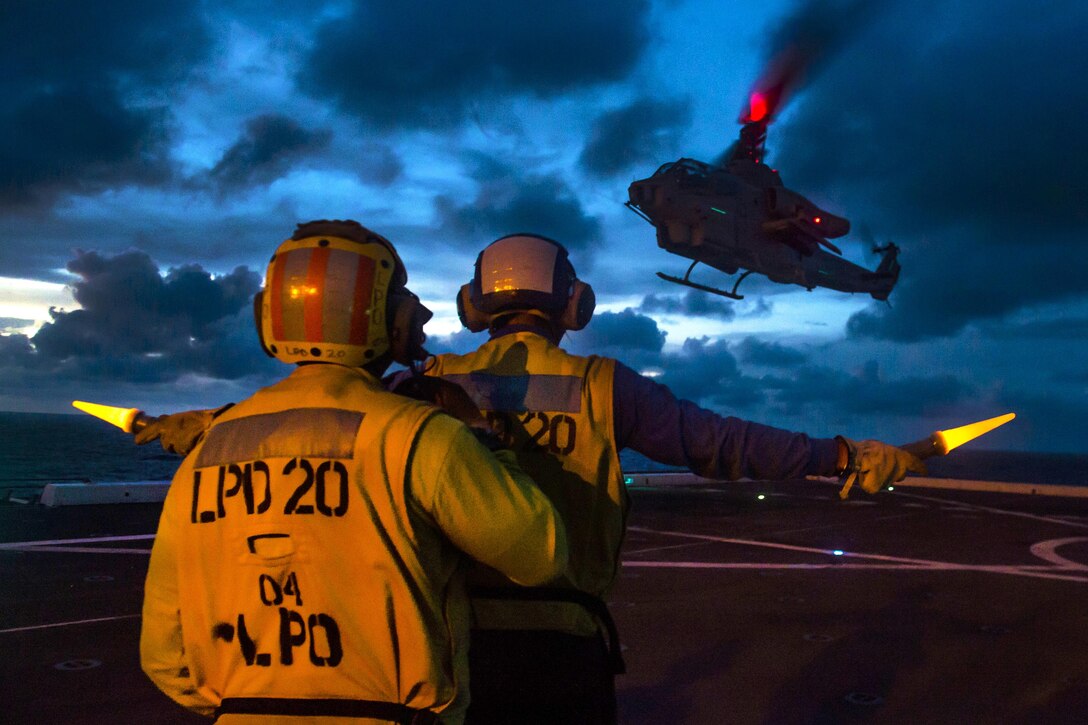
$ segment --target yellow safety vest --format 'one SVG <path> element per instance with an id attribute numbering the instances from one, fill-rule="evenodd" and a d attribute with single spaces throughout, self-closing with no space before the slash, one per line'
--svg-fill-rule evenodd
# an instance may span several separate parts
<path id="1" fill-rule="evenodd" d="M 388 701 L 440 712 L 449 707 L 459 721 L 465 702 L 466 653 L 456 650 L 467 641 L 468 613 L 460 568 L 464 559 L 408 499 L 405 467 L 420 428 L 436 408 L 384 392 L 377 380 L 359 371 L 332 365 L 301 366 L 287 379 L 261 391 L 222 414 L 179 469 L 166 501 L 158 535 L 177 552 L 168 565 L 152 557 L 145 601 L 145 628 L 158 626 L 157 598 L 178 602 L 184 659 L 200 695 L 214 704 L 227 697 L 342 698 Z M 160 633 L 144 631 L 147 642 L 165 641 Z M 145 652 L 145 668 L 155 652 Z"/>
<path id="2" fill-rule="evenodd" d="M 607 358 L 573 356 L 536 333 L 522 332 L 497 337 L 468 355 L 441 354 L 428 374 L 440 376 L 462 386 L 502 434 L 514 451 L 523 470 L 532 477 L 554 505 L 566 527 L 570 556 L 567 573 L 551 585 L 575 589 L 603 599 L 616 579 L 629 502 L 616 448 L 612 416 L 614 361 Z M 488 629 L 548 629 L 589 636 L 599 630 L 597 620 L 582 606 L 569 603 L 473 598 L 473 626 Z M 479 565 L 469 576 L 470 586 L 516 586 L 497 573 Z"/>

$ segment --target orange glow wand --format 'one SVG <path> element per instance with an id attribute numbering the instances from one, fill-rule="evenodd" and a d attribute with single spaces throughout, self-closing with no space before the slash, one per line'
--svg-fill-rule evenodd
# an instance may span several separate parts
<path id="1" fill-rule="evenodd" d="M 898 447 L 922 460 L 936 456 L 942 456 L 954 449 L 1001 426 L 1015 418 L 1015 413 L 1006 414 L 955 428 L 935 432 L 926 438 Z M 857 477 L 856 473 L 847 477 L 840 493 L 840 498 L 846 499 Z"/>
<path id="2" fill-rule="evenodd" d="M 935 432 L 927 438 L 899 447 L 921 459 L 945 455 L 952 450 L 1001 426 L 1015 418 L 1015 412 L 1003 415 L 951 429 Z"/>
<path id="3" fill-rule="evenodd" d="M 72 405 L 79 410 L 99 418 L 116 426 L 127 433 L 137 433 L 156 419 L 135 408 L 123 408 L 73 400 Z"/>

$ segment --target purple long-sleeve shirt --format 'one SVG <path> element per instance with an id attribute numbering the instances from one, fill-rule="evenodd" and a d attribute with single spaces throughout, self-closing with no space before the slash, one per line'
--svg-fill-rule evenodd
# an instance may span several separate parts
<path id="1" fill-rule="evenodd" d="M 616 361 L 613 388 L 613 416 L 617 449 L 630 448 L 657 462 L 688 467 L 695 473 L 708 478 L 727 479 L 745 478 L 775 480 L 803 477 L 807 475 L 835 475 L 839 444 L 833 439 L 820 439 L 732 417 L 724 417 L 675 396 L 667 387 L 640 375 L 625 365 Z"/>

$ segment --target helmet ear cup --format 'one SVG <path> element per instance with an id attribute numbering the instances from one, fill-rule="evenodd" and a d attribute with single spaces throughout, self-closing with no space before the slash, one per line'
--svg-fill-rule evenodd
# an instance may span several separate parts
<path id="1" fill-rule="evenodd" d="M 585 328 L 591 320 L 595 307 L 595 293 L 590 285 L 580 280 L 574 279 L 571 294 L 560 318 L 560 322 L 565 329 L 575 331 Z"/>
<path id="2" fill-rule="evenodd" d="M 489 325 L 490 316 L 478 308 L 473 302 L 473 281 L 461 286 L 456 300 L 458 316 L 463 326 L 473 333 L 480 332 L 487 329 Z"/>
<path id="3" fill-rule="evenodd" d="M 256 329 L 259 343 L 261 348 L 268 357 L 275 357 L 268 345 L 265 339 L 263 329 L 263 299 L 264 291 L 260 290 L 254 295 L 253 306 L 253 310 Z"/>

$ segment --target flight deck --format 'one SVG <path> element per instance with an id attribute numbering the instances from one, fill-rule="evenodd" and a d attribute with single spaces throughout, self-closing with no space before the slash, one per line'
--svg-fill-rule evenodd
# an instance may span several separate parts
<path id="1" fill-rule="evenodd" d="M 632 510 L 623 555 L 623 571 L 609 602 L 622 638 L 628 673 L 617 678 L 621 723 L 1082 723 L 1088 717 L 1088 489 L 986 485 L 946 487 L 920 479 L 873 497 L 858 493 L 841 502 L 837 486 L 821 481 L 718 483 L 682 474 L 631 475 Z M 0 503 L 0 652 L 0 697 L 6 723 L 205 723 L 161 696 L 139 670 L 138 642 L 143 581 L 160 505 L 156 503 L 64 506 Z"/>

